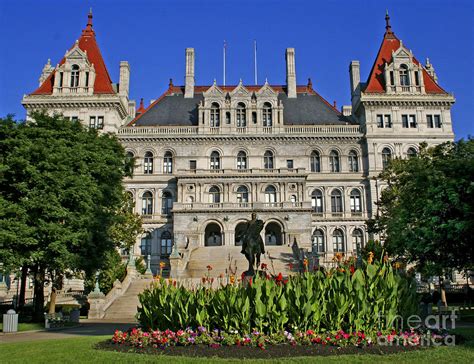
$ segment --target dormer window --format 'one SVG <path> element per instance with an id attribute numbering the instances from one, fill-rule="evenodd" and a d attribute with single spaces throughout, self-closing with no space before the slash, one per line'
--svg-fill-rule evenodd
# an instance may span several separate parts
<path id="1" fill-rule="evenodd" d="M 267 103 L 266 102 L 263 106 L 263 126 L 266 127 L 271 127 L 272 125 L 272 109 L 271 104 Z"/>
<path id="2" fill-rule="evenodd" d="M 404 64 L 400 66 L 400 85 L 403 86 L 409 86 L 410 84 L 408 71 L 408 67 Z"/>
<path id="3" fill-rule="evenodd" d="M 71 70 L 71 74 L 70 87 L 78 87 L 79 83 L 79 66 L 75 64 L 73 64 Z"/>
<path id="4" fill-rule="evenodd" d="M 213 103 L 211 106 L 210 115 L 210 126 L 213 127 L 219 127 L 220 125 L 220 109 L 218 104 L 217 103 Z"/>
<path id="5" fill-rule="evenodd" d="M 244 104 L 243 103 L 238 103 L 236 111 L 237 127 L 246 127 L 246 109 Z"/>

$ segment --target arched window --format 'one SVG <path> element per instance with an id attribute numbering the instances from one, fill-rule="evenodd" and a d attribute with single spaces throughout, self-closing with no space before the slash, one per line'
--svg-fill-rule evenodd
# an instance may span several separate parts
<path id="1" fill-rule="evenodd" d="M 220 191 L 219 187 L 215 186 L 212 186 L 209 190 L 209 195 L 210 203 L 220 203 Z"/>
<path id="2" fill-rule="evenodd" d="M 349 171 L 352 172 L 357 172 L 359 171 L 358 156 L 356 152 L 357 151 L 351 150 L 349 153 L 348 157 Z"/>
<path id="3" fill-rule="evenodd" d="M 338 190 L 336 189 L 332 191 L 331 196 L 331 209 L 332 213 L 341 213 L 343 212 L 342 193 Z"/>
<path id="4" fill-rule="evenodd" d="M 400 66 L 400 72 L 399 70 L 400 76 L 400 85 L 403 86 L 409 86 L 410 84 L 408 67 L 404 64 Z"/>
<path id="5" fill-rule="evenodd" d="M 392 156 L 391 150 L 389 148 L 385 147 L 382 151 L 382 165 L 384 169 L 387 168 L 391 160 Z"/>
<path id="6" fill-rule="evenodd" d="M 237 127 L 246 127 L 246 109 L 244 104 L 243 103 L 239 103 L 237 106 L 236 111 L 236 115 Z"/>
<path id="7" fill-rule="evenodd" d="M 71 72 L 70 87 L 74 88 L 79 86 L 79 66 L 75 64 L 73 66 L 72 64 Z"/>
<path id="8" fill-rule="evenodd" d="M 163 164 L 163 173 L 172 173 L 173 171 L 173 157 L 171 152 L 167 151 L 164 155 Z"/>
<path id="9" fill-rule="evenodd" d="M 134 170 L 134 155 L 131 151 L 127 151 L 125 159 L 125 171 L 128 175 L 128 173 L 133 174 Z"/>
<path id="10" fill-rule="evenodd" d="M 263 108 L 263 126 L 266 127 L 271 127 L 272 125 L 272 107 L 270 103 L 264 103 Z"/>
<path id="11" fill-rule="evenodd" d="M 153 153 L 149 152 L 146 152 L 144 156 L 144 173 L 147 174 L 152 174 L 153 172 Z"/>
<path id="12" fill-rule="evenodd" d="M 324 235 L 323 231 L 317 229 L 313 232 L 312 241 L 312 252 L 315 253 L 323 253 L 325 252 Z"/>
<path id="13" fill-rule="evenodd" d="M 321 191 L 317 189 L 312 192 L 311 199 L 313 211 L 317 213 L 322 213 L 323 211 L 323 195 Z"/>
<path id="14" fill-rule="evenodd" d="M 142 199 L 142 215 L 152 215 L 153 213 L 153 196 L 151 192 L 149 191 L 147 191 L 143 194 Z"/>
<path id="15" fill-rule="evenodd" d="M 362 211 L 361 206 L 361 195 L 359 190 L 355 189 L 353 189 L 350 193 L 350 204 L 351 212 L 353 212 L 357 213 Z"/>
<path id="16" fill-rule="evenodd" d="M 243 169 L 247 169 L 247 154 L 243 151 L 239 151 L 237 155 L 237 169 L 241 170 Z"/>
<path id="17" fill-rule="evenodd" d="M 330 153 L 329 158 L 330 168 L 331 172 L 340 172 L 340 165 L 339 154 L 337 151 L 333 150 Z"/>
<path id="18" fill-rule="evenodd" d="M 215 103 L 214 102 L 211 106 L 210 115 L 210 126 L 213 127 L 219 127 L 220 125 L 220 109 L 219 104 Z"/>
<path id="19" fill-rule="evenodd" d="M 170 255 L 172 251 L 172 237 L 170 232 L 168 231 L 164 231 L 161 235 L 161 247 L 160 254 L 162 257 L 166 257 Z"/>
<path id="20" fill-rule="evenodd" d="M 315 151 L 314 150 L 311 154 L 310 159 L 311 168 L 311 172 L 319 172 L 321 171 L 320 156 L 319 152 Z"/>
<path id="21" fill-rule="evenodd" d="M 171 193 L 167 191 L 166 190 L 163 194 L 162 199 L 162 214 L 165 215 L 170 215 L 171 213 L 172 208 L 173 204 L 173 199 Z"/>
<path id="22" fill-rule="evenodd" d="M 272 204 L 276 203 L 276 188 L 272 185 L 270 185 L 266 187 L 265 192 L 265 202 L 268 204 Z"/>
<path id="23" fill-rule="evenodd" d="M 344 235 L 342 231 L 338 229 L 336 229 L 333 234 L 332 239 L 333 237 L 333 250 L 336 254 L 338 252 L 340 253 L 344 252 Z"/>
<path id="24" fill-rule="evenodd" d="M 144 256 L 151 254 L 151 249 L 152 237 L 150 233 L 147 233 L 141 240 L 140 251 L 141 249 L 141 255 Z"/>
<path id="25" fill-rule="evenodd" d="M 407 152 L 407 154 L 408 158 L 412 158 L 417 156 L 417 150 L 415 148 L 411 147 L 410 147 Z"/>
<path id="26" fill-rule="evenodd" d="M 237 190 L 237 202 L 240 203 L 248 203 L 248 190 L 246 186 L 239 186 Z"/>
<path id="27" fill-rule="evenodd" d="M 264 168 L 267 169 L 273 169 L 274 167 L 274 156 L 272 151 L 268 150 L 264 153 Z"/>
<path id="28" fill-rule="evenodd" d="M 221 169 L 220 168 L 220 156 L 219 152 L 215 151 L 213 151 L 210 156 L 210 169 L 217 170 Z"/>
<path id="29" fill-rule="evenodd" d="M 359 229 L 354 229 L 353 234 L 352 232 L 353 244 L 354 248 L 355 246 L 356 252 L 358 249 L 362 249 L 364 246 L 363 232 Z"/>

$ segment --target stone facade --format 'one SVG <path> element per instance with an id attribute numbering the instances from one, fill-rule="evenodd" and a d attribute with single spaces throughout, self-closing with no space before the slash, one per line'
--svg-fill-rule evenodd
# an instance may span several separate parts
<path id="1" fill-rule="evenodd" d="M 212 246 L 228 247 L 238 245 L 239 224 L 247 220 L 254 211 L 265 221 L 264 241 L 268 245 L 290 246 L 295 240 L 300 248 L 317 250 L 325 259 L 331 259 L 336 250 L 351 255 L 369 240 L 364 222 L 377 214 L 376 201 L 384 185 L 376 178 L 390 158 L 406 158 L 417 152 L 421 141 L 433 145 L 454 139 L 450 111 L 455 99 L 439 86 L 433 67 L 428 61 L 424 67 L 393 33 L 388 20 L 382 45 L 367 83 L 361 83 L 359 61 L 350 63 L 351 104 L 338 111 L 314 91 L 310 80 L 305 86 L 296 84 L 295 49 L 286 49 L 287 85 L 279 86 L 273 85 L 247 86 L 240 83 L 234 86 L 195 86 L 194 49 L 186 49 L 185 86 L 174 86 L 171 81 L 167 91 L 147 108 L 140 107 L 135 113 L 134 102 L 128 100 L 129 69 L 127 63 L 121 63 L 120 86 L 111 94 L 96 94 L 84 85 L 85 79 L 80 78 L 77 94 L 66 86 L 60 93 L 56 76 L 51 94 L 34 94 L 25 96 L 23 103 L 28 112 L 39 109 L 48 109 L 84 120 L 103 111 L 107 121 L 103 130 L 116 132 L 130 156 L 136 161 L 133 177 L 125 179 L 124 184 L 135 200 L 136 211 L 143 215 L 145 234 L 138 239 L 134 253 L 151 257 L 152 271 L 157 273 L 160 261 L 179 260 L 184 270 L 194 250 Z M 90 72 L 88 81 L 92 84 L 97 71 L 77 43 L 66 55 L 65 62 L 56 67 L 46 66 L 41 77 L 43 84 L 55 73 L 64 72 L 65 80 L 71 77 L 70 68 L 76 63 L 83 72 Z"/>

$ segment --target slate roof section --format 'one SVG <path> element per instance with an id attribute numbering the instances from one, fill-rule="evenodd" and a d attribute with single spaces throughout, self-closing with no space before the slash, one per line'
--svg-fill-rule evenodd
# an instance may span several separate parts
<path id="1" fill-rule="evenodd" d="M 184 98 L 184 87 L 180 86 L 171 86 L 160 98 L 155 101 L 142 113 L 129 123 L 129 126 L 198 126 L 198 105 L 203 99 L 203 93 L 212 86 L 195 86 L 194 98 Z M 297 86 L 297 99 L 287 98 L 285 86 L 271 86 L 274 91 L 278 92 L 278 98 L 283 103 L 284 113 L 284 125 L 341 125 L 352 124 L 351 120 L 345 117 L 336 109 L 310 87 L 306 86 Z M 262 86 L 255 86 L 244 86 L 250 91 L 257 92 Z M 226 92 L 232 91 L 236 86 L 219 87 Z"/>

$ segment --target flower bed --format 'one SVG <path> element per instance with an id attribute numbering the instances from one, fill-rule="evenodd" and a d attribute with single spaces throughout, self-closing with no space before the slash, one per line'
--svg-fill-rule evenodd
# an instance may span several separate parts
<path id="1" fill-rule="evenodd" d="M 109 341 L 100 345 L 102 349 L 151 353 L 162 353 L 179 355 L 241 357 L 265 357 L 255 351 L 268 351 L 279 356 L 312 355 L 323 355 L 344 354 L 365 352 L 370 353 L 390 353 L 415 349 L 425 346 L 441 345 L 448 333 L 439 333 L 415 331 L 398 332 L 394 330 L 386 332 L 376 332 L 369 334 L 360 331 L 356 332 L 347 332 L 340 330 L 335 332 L 317 333 L 311 330 L 291 332 L 285 331 L 268 335 L 254 330 L 249 334 L 242 334 L 236 331 L 226 332 L 219 330 L 208 331 L 205 327 L 200 327 L 196 330 L 188 329 L 174 331 L 170 330 L 164 330 L 144 331 L 139 328 L 134 328 L 126 332 L 117 330 Z"/>

